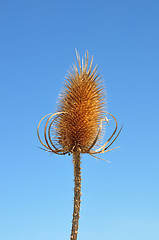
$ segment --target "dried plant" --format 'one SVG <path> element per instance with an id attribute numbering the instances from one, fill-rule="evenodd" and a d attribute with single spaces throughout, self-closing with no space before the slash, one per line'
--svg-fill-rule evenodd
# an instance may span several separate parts
<path id="1" fill-rule="evenodd" d="M 115 135 L 117 131 L 117 120 L 113 115 L 105 111 L 104 112 L 105 96 L 105 91 L 101 84 L 101 78 L 98 73 L 97 66 L 93 67 L 93 58 L 88 66 L 88 51 L 85 57 L 85 63 L 82 58 L 82 64 L 80 58 L 80 57 L 76 51 L 78 66 L 74 64 L 72 69 L 68 74 L 66 78 L 64 89 L 60 97 L 57 112 L 53 114 L 47 114 L 39 122 L 37 130 L 38 137 L 41 143 L 46 148 L 42 150 L 61 155 L 69 154 L 73 154 L 74 174 L 74 204 L 72 225 L 71 236 L 70 240 L 76 240 L 78 231 L 79 217 L 81 199 L 81 154 L 86 153 L 97 158 L 96 154 L 104 153 L 113 150 L 109 148 L 121 133 L 122 126 L 115 138 Z M 95 149 L 94 148 L 101 137 L 103 125 L 103 121 L 109 122 L 105 114 L 109 115 L 114 119 L 116 126 L 112 134 L 102 147 Z M 42 142 L 39 133 L 39 127 L 42 120 L 46 117 L 48 117 L 44 130 L 45 143 Z"/>

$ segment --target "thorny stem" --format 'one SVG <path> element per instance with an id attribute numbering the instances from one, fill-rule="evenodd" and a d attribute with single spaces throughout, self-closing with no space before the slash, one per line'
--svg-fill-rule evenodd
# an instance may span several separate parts
<path id="1" fill-rule="evenodd" d="M 73 153 L 73 157 L 74 171 L 74 184 L 75 182 L 74 191 L 74 204 L 73 215 L 72 226 L 71 235 L 70 239 L 73 240 L 77 240 L 78 226 L 80 214 L 79 216 L 80 208 L 81 199 L 80 201 L 81 194 L 81 170 L 80 163 L 81 165 L 80 156 L 80 151 L 77 150 L 77 151 Z"/>

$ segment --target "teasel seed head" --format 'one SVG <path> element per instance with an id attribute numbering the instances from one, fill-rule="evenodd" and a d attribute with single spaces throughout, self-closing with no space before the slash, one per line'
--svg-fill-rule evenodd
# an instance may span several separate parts
<path id="1" fill-rule="evenodd" d="M 123 126 L 121 128 L 116 136 L 115 136 L 118 126 L 116 118 L 111 114 L 105 111 L 105 104 L 106 96 L 105 89 L 102 84 L 101 77 L 99 74 L 97 66 L 93 67 L 93 56 L 89 65 L 89 56 L 87 51 L 85 58 L 81 60 L 79 55 L 76 50 L 77 62 L 73 66 L 66 77 L 63 90 L 60 95 L 57 108 L 59 110 L 53 114 L 48 114 L 43 117 L 40 121 L 38 125 L 37 131 L 38 137 L 41 143 L 45 148 L 46 151 L 55 153 L 61 155 L 73 153 L 77 151 L 81 153 L 87 153 L 95 157 L 96 154 L 107 152 L 112 150 L 116 148 L 107 149 L 112 145 L 119 135 L 121 131 Z M 93 147 L 97 145 L 103 134 L 103 121 L 109 123 L 108 119 L 105 115 L 111 116 L 114 120 L 116 125 L 115 129 L 104 145 L 93 151 Z M 39 128 L 42 120 L 49 115 L 51 115 L 48 119 L 45 125 L 44 131 L 45 143 L 41 140 L 39 133 Z"/>
<path id="2" fill-rule="evenodd" d="M 93 142 L 97 135 L 100 121 L 102 119 L 104 112 L 105 94 L 104 89 L 101 83 L 101 78 L 99 75 L 96 67 L 93 68 L 93 57 L 91 60 L 90 65 L 88 65 L 88 51 L 85 57 L 85 63 L 82 58 L 82 64 L 79 56 L 77 52 L 78 66 L 74 65 L 72 70 L 68 74 L 65 82 L 63 91 L 59 100 L 58 109 L 59 112 L 64 112 L 57 119 L 54 126 L 56 130 L 55 131 L 56 138 L 58 145 L 69 152 L 76 151 L 77 147 L 83 153 L 87 151 Z"/>

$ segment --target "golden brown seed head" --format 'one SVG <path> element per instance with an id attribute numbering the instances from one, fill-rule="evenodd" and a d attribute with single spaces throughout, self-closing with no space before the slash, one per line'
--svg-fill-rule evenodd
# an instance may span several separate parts
<path id="1" fill-rule="evenodd" d="M 85 64 L 82 58 L 82 65 L 80 59 L 77 53 L 78 67 L 74 64 L 73 68 L 66 78 L 64 89 L 61 95 L 58 106 L 58 112 L 65 112 L 59 116 L 55 122 L 54 130 L 56 137 L 56 143 L 69 152 L 77 151 L 77 148 L 81 150 L 81 152 L 86 152 L 89 148 L 97 135 L 99 123 L 103 115 L 104 93 L 101 83 L 99 75 L 97 72 L 97 67 L 94 68 L 92 67 L 93 57 L 89 66 L 88 65 L 88 52 L 85 58 Z"/>

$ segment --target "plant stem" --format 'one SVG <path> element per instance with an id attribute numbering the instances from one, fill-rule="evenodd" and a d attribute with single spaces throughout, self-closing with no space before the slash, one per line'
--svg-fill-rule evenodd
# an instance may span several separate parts
<path id="1" fill-rule="evenodd" d="M 80 201 L 81 193 L 81 170 L 80 163 L 81 165 L 80 156 L 80 151 L 77 150 L 77 151 L 73 153 L 73 157 L 74 171 L 74 185 L 75 183 L 74 190 L 74 201 L 73 218 L 72 223 L 71 238 L 69 239 L 74 240 L 78 239 L 77 238 L 78 228 L 79 219 L 80 215 L 79 214 L 80 210 L 80 206 L 81 200 Z"/>

